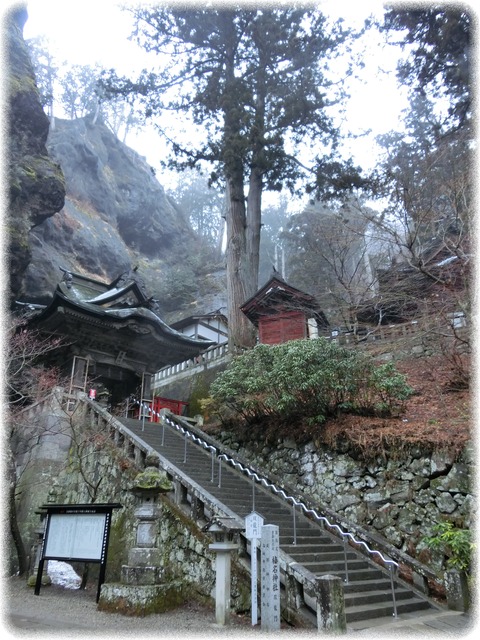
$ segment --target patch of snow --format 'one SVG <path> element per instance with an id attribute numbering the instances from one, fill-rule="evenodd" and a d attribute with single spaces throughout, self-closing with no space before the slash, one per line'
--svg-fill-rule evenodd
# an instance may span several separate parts
<path id="1" fill-rule="evenodd" d="M 80 587 L 81 579 L 69 564 L 61 561 L 49 560 L 47 572 L 52 581 L 53 584 L 61 586 L 68 589 L 77 589 Z"/>

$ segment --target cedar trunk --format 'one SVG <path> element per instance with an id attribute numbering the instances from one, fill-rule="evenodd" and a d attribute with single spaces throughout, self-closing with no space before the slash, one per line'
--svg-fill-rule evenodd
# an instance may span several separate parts
<path id="1" fill-rule="evenodd" d="M 249 263 L 250 257 L 248 253 L 246 231 L 247 222 L 245 204 L 243 194 L 243 184 L 241 188 L 229 179 L 227 190 L 227 243 L 226 247 L 227 267 L 227 286 L 229 333 L 229 346 L 231 353 L 255 345 L 255 328 L 239 308 L 250 296 L 252 289 L 251 277 L 252 271 Z"/>

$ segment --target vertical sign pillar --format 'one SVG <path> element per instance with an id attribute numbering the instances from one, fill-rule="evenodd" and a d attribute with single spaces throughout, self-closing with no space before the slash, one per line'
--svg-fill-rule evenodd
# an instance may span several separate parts
<path id="1" fill-rule="evenodd" d="M 264 522 L 264 518 L 254 511 L 245 518 L 245 533 L 246 537 L 251 543 L 251 610 L 252 626 L 255 626 L 258 622 L 257 571 L 257 543 L 261 536 L 261 532 Z"/>
<path id="2" fill-rule="evenodd" d="M 279 542 L 279 527 L 276 525 L 266 525 L 262 527 L 261 538 L 261 628 L 265 631 L 274 631 L 280 629 L 281 615 L 280 590 Z"/>

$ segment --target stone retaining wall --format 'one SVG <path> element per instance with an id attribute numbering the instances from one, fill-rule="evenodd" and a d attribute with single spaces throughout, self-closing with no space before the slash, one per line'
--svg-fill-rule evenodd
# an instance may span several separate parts
<path id="1" fill-rule="evenodd" d="M 141 469 L 128 454 L 128 447 L 117 446 L 110 436 L 108 422 L 92 424 L 84 405 L 80 404 L 71 417 L 63 410 L 56 397 L 35 408 L 36 424 L 54 422 L 55 430 L 42 431 L 35 447 L 30 449 L 28 459 L 23 455 L 19 460 L 20 466 L 18 516 L 23 539 L 32 559 L 31 573 L 33 572 L 40 527 L 39 507 L 48 502 L 64 504 L 90 503 L 92 487 L 97 486 L 95 498 L 96 503 L 120 503 L 123 508 L 113 511 L 106 574 L 106 583 L 116 583 L 121 579 L 122 565 L 127 565 L 129 549 L 135 544 L 136 521 L 134 514 L 136 499 L 130 490 L 133 480 Z M 170 498 L 161 498 L 161 515 L 158 522 L 157 545 L 161 552 L 161 568 L 170 579 L 179 581 L 201 598 L 210 598 L 214 592 L 215 580 L 215 554 L 208 549 L 212 539 L 176 504 L 173 492 Z M 249 586 L 245 572 L 236 561 L 232 569 L 232 610 L 245 611 Z M 98 565 L 91 564 L 88 581 L 97 581 Z M 10 561 L 11 571 L 15 572 L 15 555 L 12 548 Z M 82 573 L 84 563 L 77 563 L 73 568 Z M 75 450 L 74 441 L 80 449 Z"/>
<path id="2" fill-rule="evenodd" d="M 422 538 L 432 535 L 434 524 L 448 520 L 461 527 L 469 528 L 472 524 L 473 502 L 474 447 L 470 446 L 455 460 L 448 454 L 440 451 L 428 456 L 416 448 L 401 457 L 376 456 L 370 461 L 363 461 L 346 452 L 340 453 L 324 447 L 318 448 L 311 443 L 299 447 L 292 441 L 280 441 L 273 446 L 240 446 L 232 434 L 224 432 L 218 437 L 225 445 L 250 461 L 252 465 L 276 476 L 283 484 L 304 495 L 322 511 L 322 505 L 337 513 L 344 519 L 374 531 L 386 539 L 389 544 L 428 565 L 436 571 L 442 571 L 445 559 L 443 554 L 432 555 Z"/>

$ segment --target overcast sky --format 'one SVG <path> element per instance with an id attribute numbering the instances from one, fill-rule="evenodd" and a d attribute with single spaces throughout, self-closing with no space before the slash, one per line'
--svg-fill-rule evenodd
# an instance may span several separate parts
<path id="1" fill-rule="evenodd" d="M 107 68 L 114 67 L 119 73 L 132 74 L 148 65 L 149 57 L 133 43 L 128 40 L 131 30 L 130 16 L 121 10 L 119 0 L 27 0 L 29 17 L 24 30 L 24 38 L 30 38 L 43 35 L 50 41 L 55 57 L 60 61 L 67 61 L 72 64 L 92 65 L 97 63 Z M 406 106 L 405 96 L 399 93 L 394 74 L 395 58 L 390 51 L 381 47 L 380 40 L 370 35 L 369 46 L 364 58 L 366 66 L 362 79 L 354 85 L 348 113 L 348 124 L 354 132 L 372 128 L 376 134 L 391 130 L 398 125 L 401 110 Z M 327 0 L 318 4 L 335 17 L 344 17 L 348 23 L 359 26 L 369 13 L 381 14 L 382 3 L 377 0 L 352 1 Z M 160 140 L 150 131 L 143 135 L 127 139 L 127 143 L 147 158 L 148 162 L 157 169 Z M 365 140 L 352 144 L 355 160 L 366 167 L 372 164 L 374 158 L 372 136 Z M 133 6 L 134 0 L 127 0 L 126 5 Z"/>

